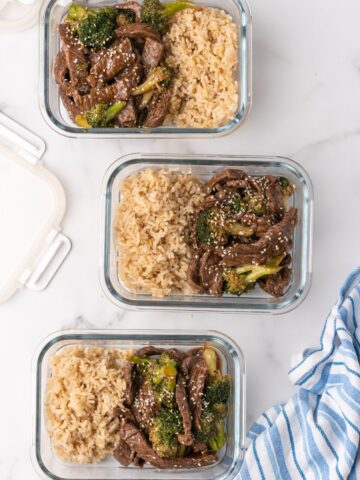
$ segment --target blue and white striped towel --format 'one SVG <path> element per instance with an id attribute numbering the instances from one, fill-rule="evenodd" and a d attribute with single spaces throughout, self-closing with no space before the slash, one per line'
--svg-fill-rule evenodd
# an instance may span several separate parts
<path id="1" fill-rule="evenodd" d="M 308 480 L 337 479 L 360 479 L 360 267 L 347 278 L 341 290 L 339 299 L 328 318 L 321 336 L 319 349 L 309 349 L 304 351 L 302 358 L 289 372 L 290 379 L 294 384 L 299 386 L 299 390 L 286 404 L 277 406 L 262 415 L 249 431 L 247 449 L 238 480 L 304 479 Z"/>

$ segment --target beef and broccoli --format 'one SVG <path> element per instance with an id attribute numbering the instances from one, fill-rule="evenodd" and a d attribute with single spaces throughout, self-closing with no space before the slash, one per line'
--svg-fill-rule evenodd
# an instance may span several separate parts
<path id="1" fill-rule="evenodd" d="M 131 0 L 120 4 L 92 8 L 73 3 L 59 28 L 61 48 L 55 60 L 54 73 L 62 102 L 73 122 L 81 128 L 138 127 L 157 127 L 162 125 L 168 112 L 172 91 L 173 70 L 165 64 L 163 36 L 167 31 L 169 17 L 180 10 L 194 7 L 191 3 L 179 1 L 163 4 L 158 0 L 144 0 L 142 5 L 136 1 Z"/>
<path id="2" fill-rule="evenodd" d="M 126 382 L 126 406 L 121 413 L 120 438 L 113 456 L 124 466 L 133 465 L 142 467 L 146 462 L 160 469 L 193 468 L 210 465 L 218 462 L 217 454 L 224 446 L 226 442 L 225 422 L 228 412 L 228 403 L 231 391 L 231 382 L 229 376 L 222 374 L 220 360 L 215 350 L 206 346 L 184 352 L 176 349 L 165 349 L 149 346 L 136 351 L 130 358 L 125 376 Z"/>
<path id="3" fill-rule="evenodd" d="M 293 232 L 298 220 L 296 207 L 287 209 L 287 200 L 293 193 L 293 187 L 286 178 L 267 175 L 258 177 L 249 176 L 242 170 L 231 169 L 224 170 L 212 177 L 205 186 L 205 197 L 199 209 L 195 224 L 196 246 L 188 270 L 188 282 L 196 293 L 220 296 L 224 293 L 240 295 L 254 288 L 257 283 L 264 291 L 275 297 L 282 296 L 291 279 L 291 250 Z"/>

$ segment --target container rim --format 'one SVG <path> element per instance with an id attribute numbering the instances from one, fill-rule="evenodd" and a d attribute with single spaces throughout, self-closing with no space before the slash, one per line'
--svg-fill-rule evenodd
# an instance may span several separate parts
<path id="1" fill-rule="evenodd" d="M 50 67 L 48 45 L 50 26 L 49 18 L 51 10 L 58 0 L 52 0 L 43 3 L 40 13 L 40 49 L 39 76 L 40 80 L 39 85 L 40 90 L 38 98 L 40 110 L 45 123 L 56 132 L 67 137 L 96 139 L 123 138 L 145 139 L 156 138 L 206 138 L 221 137 L 229 134 L 239 128 L 246 119 L 252 107 L 252 17 L 250 7 L 247 0 L 231 0 L 236 6 L 242 19 L 238 28 L 240 37 L 238 46 L 241 69 L 239 81 L 239 104 L 235 116 L 225 125 L 215 128 L 200 128 L 160 127 L 147 129 L 143 128 L 100 128 L 87 129 L 69 126 L 59 121 L 54 115 L 50 106 L 49 89 L 49 77 L 48 73 Z"/>
<path id="2" fill-rule="evenodd" d="M 111 329 L 107 330 L 101 329 L 67 329 L 53 332 L 42 340 L 33 353 L 31 369 L 32 373 L 32 428 L 31 461 L 34 469 L 42 479 L 61 480 L 71 480 L 64 477 L 60 477 L 51 473 L 43 463 L 37 440 L 41 431 L 42 396 L 41 391 L 41 366 L 46 354 L 52 346 L 64 340 L 105 340 L 130 340 L 147 341 L 153 339 L 156 346 L 156 340 L 161 341 L 185 340 L 189 339 L 189 342 L 204 342 L 214 340 L 219 344 L 223 346 L 226 350 L 234 353 L 240 378 L 236 378 L 236 388 L 240 409 L 239 414 L 241 422 L 239 430 L 239 442 L 238 449 L 241 455 L 245 448 L 246 426 L 246 366 L 244 354 L 236 341 L 222 332 L 214 330 L 204 330 L 146 329 Z M 236 478 L 242 462 L 233 465 L 226 480 L 232 480 Z M 170 476 L 175 475 L 173 471 L 169 470 Z"/>
<path id="3" fill-rule="evenodd" d="M 307 296 L 311 286 L 312 276 L 312 246 L 313 224 L 313 188 L 311 180 L 305 169 L 299 164 L 290 158 L 282 156 L 250 155 L 221 155 L 187 154 L 183 155 L 175 154 L 158 154 L 154 153 L 148 154 L 135 153 L 122 156 L 110 165 L 105 173 L 101 190 L 101 219 L 100 242 L 100 285 L 105 296 L 115 305 L 123 308 L 143 310 L 157 310 L 206 311 L 226 313 L 230 314 L 237 312 L 246 313 L 281 314 L 290 312 L 301 304 Z M 230 167 L 241 167 L 247 162 L 257 163 L 266 162 L 283 163 L 299 177 L 307 192 L 307 208 L 304 214 L 307 230 L 307 235 L 305 248 L 307 257 L 306 266 L 306 278 L 301 287 L 295 294 L 284 303 L 280 304 L 275 304 L 270 308 L 257 308 L 240 306 L 235 301 L 225 307 L 214 306 L 204 302 L 200 303 L 184 300 L 172 301 L 170 305 L 165 305 L 163 300 L 153 300 L 149 302 L 129 299 L 124 297 L 116 290 L 107 274 L 109 267 L 109 259 L 106 252 L 107 242 L 106 234 L 111 228 L 111 218 L 107 201 L 111 194 L 111 187 L 117 175 L 123 170 L 133 165 L 147 163 L 154 165 L 162 165 L 164 161 L 185 166 L 199 166 L 204 165 Z"/>

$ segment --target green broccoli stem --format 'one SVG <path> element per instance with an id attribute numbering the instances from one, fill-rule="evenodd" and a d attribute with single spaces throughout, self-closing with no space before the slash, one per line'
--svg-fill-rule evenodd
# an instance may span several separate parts
<path id="1" fill-rule="evenodd" d="M 142 365 L 151 363 L 149 362 L 151 361 L 147 358 L 137 356 L 133 355 L 134 356 L 131 356 L 129 360 L 133 363 L 137 365 Z"/>
<path id="2" fill-rule="evenodd" d="M 204 349 L 203 354 L 204 359 L 209 369 L 211 375 L 213 375 L 217 372 L 217 368 L 218 360 L 217 355 L 214 349 L 208 347 Z"/>
<path id="3" fill-rule="evenodd" d="M 217 452 L 225 445 L 226 441 L 226 437 L 223 426 L 219 424 L 217 430 L 217 434 L 213 437 L 210 439 L 208 443 L 211 449 L 215 452 Z"/>
<path id="4" fill-rule="evenodd" d="M 281 270 L 282 267 L 268 266 L 264 265 L 260 265 L 258 266 L 253 266 L 252 271 L 246 275 L 245 279 L 246 283 L 255 283 L 259 278 L 277 273 Z M 240 267 L 240 272 L 236 269 L 237 274 L 238 273 L 244 273 L 241 271 L 245 267 Z"/>
<path id="5" fill-rule="evenodd" d="M 189 8 L 197 8 L 192 3 L 186 2 L 171 2 L 169 3 L 162 3 L 162 11 L 161 15 L 164 17 L 169 17 L 182 10 Z"/>
<path id="6" fill-rule="evenodd" d="M 107 124 L 111 122 L 125 107 L 127 103 L 123 101 L 119 101 L 110 106 L 105 115 L 104 120 L 105 124 Z"/>

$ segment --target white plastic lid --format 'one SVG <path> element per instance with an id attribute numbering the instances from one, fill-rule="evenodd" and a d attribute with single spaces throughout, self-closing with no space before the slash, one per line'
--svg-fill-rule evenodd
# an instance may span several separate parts
<path id="1" fill-rule="evenodd" d="M 0 32 L 13 31 L 20 31 L 29 28 L 37 22 L 39 15 L 39 11 L 43 0 L 0 0 Z"/>
<path id="2" fill-rule="evenodd" d="M 0 269 L 0 303 L 4 302 L 23 286 L 36 290 L 44 290 L 72 248 L 70 240 L 62 234 L 60 225 L 65 212 L 66 204 L 64 191 L 58 180 L 39 162 L 45 151 L 44 141 L 0 112 L 0 115 Z"/>

